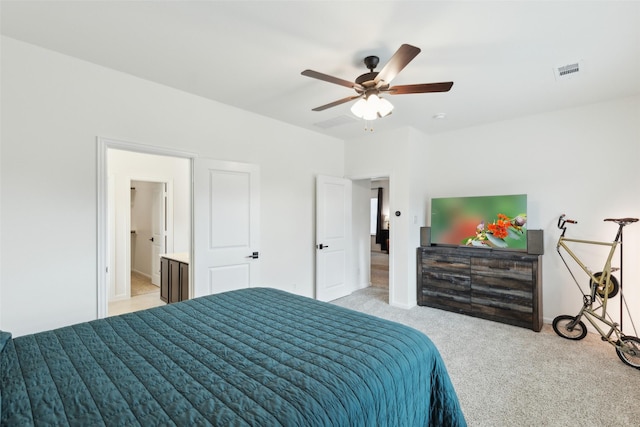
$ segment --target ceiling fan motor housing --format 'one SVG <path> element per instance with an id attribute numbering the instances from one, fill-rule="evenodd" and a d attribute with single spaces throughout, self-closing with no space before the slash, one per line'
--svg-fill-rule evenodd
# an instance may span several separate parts
<path id="1" fill-rule="evenodd" d="M 371 71 L 376 68 L 379 63 L 379 57 L 375 56 L 368 56 L 364 58 L 364 63 L 366 67 L 367 68 Z"/>
<path id="2" fill-rule="evenodd" d="M 378 72 L 371 72 L 363 74 L 356 78 L 355 83 L 366 87 L 372 85 L 374 80 L 378 74 Z M 371 82 L 368 85 L 367 82 Z"/>
<path id="3" fill-rule="evenodd" d="M 364 62 L 365 66 L 369 69 L 369 73 L 363 74 L 356 78 L 355 83 L 363 86 L 367 88 L 373 85 L 378 73 L 373 71 L 379 63 L 379 57 L 375 56 L 368 56 L 364 58 Z M 357 91 L 360 93 L 363 91 Z"/>

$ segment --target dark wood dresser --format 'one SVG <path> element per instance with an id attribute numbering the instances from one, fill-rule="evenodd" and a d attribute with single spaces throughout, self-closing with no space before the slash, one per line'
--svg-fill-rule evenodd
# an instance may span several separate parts
<path id="1" fill-rule="evenodd" d="M 426 246 L 417 248 L 417 299 L 418 305 L 442 309 L 531 329 L 537 332 L 542 329 L 542 256 L 519 252 L 468 247 Z"/>

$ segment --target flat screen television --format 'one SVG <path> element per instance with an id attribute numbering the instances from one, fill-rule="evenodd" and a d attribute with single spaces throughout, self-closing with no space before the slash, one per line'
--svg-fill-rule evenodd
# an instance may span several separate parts
<path id="1" fill-rule="evenodd" d="M 527 194 L 511 195 L 439 198 L 431 198 L 431 228 L 430 233 L 431 245 L 446 245 L 467 246 L 527 251 L 527 235 L 526 231 L 527 213 Z"/>

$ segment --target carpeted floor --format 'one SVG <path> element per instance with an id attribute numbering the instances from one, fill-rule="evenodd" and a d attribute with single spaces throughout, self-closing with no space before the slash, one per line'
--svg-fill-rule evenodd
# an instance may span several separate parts
<path id="1" fill-rule="evenodd" d="M 570 341 L 557 336 L 549 324 L 539 333 L 529 330 L 426 307 L 415 307 L 409 310 L 393 307 L 388 304 L 388 290 L 371 287 L 356 292 L 333 303 L 411 326 L 425 333 L 437 346 L 446 364 L 469 426 L 640 426 L 640 371 L 622 363 L 611 345 L 601 341 L 599 336 L 591 334 L 581 341 Z"/>

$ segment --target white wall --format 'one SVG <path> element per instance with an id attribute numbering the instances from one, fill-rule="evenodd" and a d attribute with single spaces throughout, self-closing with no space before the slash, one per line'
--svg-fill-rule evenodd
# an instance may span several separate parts
<path id="1" fill-rule="evenodd" d="M 392 217 L 392 258 L 400 270 L 392 273 L 394 290 L 392 303 L 398 305 L 415 304 L 415 249 L 419 244 L 419 226 L 428 224 L 429 202 L 432 197 L 490 195 L 528 193 L 528 228 L 545 230 L 545 253 L 543 260 L 543 309 L 545 321 L 549 324 L 558 314 L 575 314 L 581 305 L 581 296 L 554 248 L 559 234 L 556 227 L 558 215 L 565 213 L 579 220 L 579 224 L 568 231 L 570 236 L 612 241 L 617 227 L 602 220 L 608 217 L 640 217 L 640 199 L 637 194 L 640 183 L 640 173 L 637 166 L 640 156 L 640 96 L 577 108 L 558 111 L 451 132 L 427 136 L 411 129 L 390 133 L 369 135 L 365 138 L 345 143 L 345 171 L 350 176 L 372 176 L 389 172 L 391 179 L 391 211 L 402 210 L 402 218 Z M 636 322 L 640 322 L 640 262 L 640 225 L 636 224 L 625 228 L 624 293 Z M 576 248 L 580 256 L 586 256 L 596 272 L 604 261 L 602 250 L 581 250 Z M 617 318 L 618 299 L 609 307 Z M 589 281 L 582 277 L 583 285 Z"/>
<path id="2" fill-rule="evenodd" d="M 96 318 L 96 216 L 96 137 L 101 136 L 194 153 L 205 157 L 259 164 L 261 168 L 261 274 L 262 284 L 313 296 L 314 270 L 314 183 L 316 174 L 342 176 L 344 169 L 343 142 L 236 109 L 221 104 L 8 38 L 2 36 L 1 81 L 2 163 L 0 179 L 2 186 L 0 292 L 2 296 L 0 311 L 0 328 L 18 335 Z"/>

